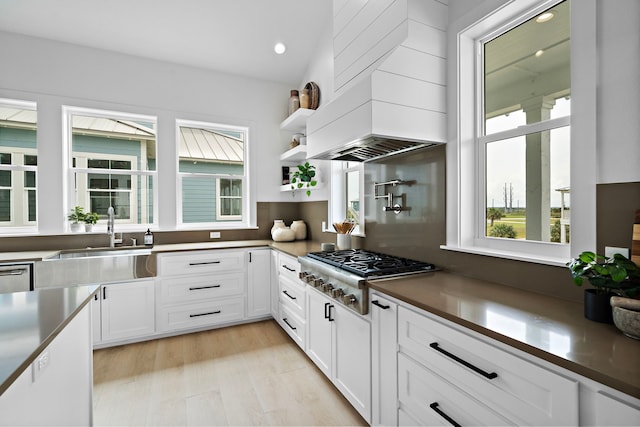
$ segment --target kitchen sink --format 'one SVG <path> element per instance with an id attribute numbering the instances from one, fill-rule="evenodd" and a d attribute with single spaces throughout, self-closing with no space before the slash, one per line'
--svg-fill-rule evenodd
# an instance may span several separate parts
<path id="1" fill-rule="evenodd" d="M 116 248 L 92 248 L 81 250 L 63 250 L 52 256 L 45 260 L 73 259 L 80 258 L 107 257 L 128 256 L 151 255 L 151 249 L 144 247 L 137 248 L 131 247 L 126 247 L 124 248 L 118 247 Z"/>
<path id="2" fill-rule="evenodd" d="M 135 279 L 152 277 L 156 276 L 156 257 L 151 248 L 142 246 L 138 247 L 128 247 L 111 248 L 107 247 L 67 250 L 62 250 L 47 258 L 35 263 L 35 288 L 70 286 L 85 284 L 104 283 L 135 280 Z"/>

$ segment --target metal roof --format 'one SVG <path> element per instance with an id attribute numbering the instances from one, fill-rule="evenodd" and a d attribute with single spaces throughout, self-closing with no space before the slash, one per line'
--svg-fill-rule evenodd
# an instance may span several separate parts
<path id="1" fill-rule="evenodd" d="M 206 129 L 185 127 L 183 125 L 180 129 L 180 139 L 179 158 L 185 160 L 218 162 L 241 163 L 244 161 L 244 141 L 240 138 L 235 137 L 216 131 Z"/>

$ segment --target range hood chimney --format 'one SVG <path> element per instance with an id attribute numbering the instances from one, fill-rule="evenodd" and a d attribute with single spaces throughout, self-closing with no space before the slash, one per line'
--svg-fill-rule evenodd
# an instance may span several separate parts
<path id="1" fill-rule="evenodd" d="M 332 101 L 320 107 L 307 121 L 307 153 L 309 158 L 334 160 L 367 161 L 423 147 L 446 142 L 446 40 L 447 6 L 436 0 L 396 0 L 384 9 L 378 1 L 366 1 L 358 11 L 345 8 L 334 14 L 334 78 L 337 91 Z"/>

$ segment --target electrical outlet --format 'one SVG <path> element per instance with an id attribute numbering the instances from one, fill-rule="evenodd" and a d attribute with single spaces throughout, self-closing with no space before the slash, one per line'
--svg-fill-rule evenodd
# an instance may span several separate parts
<path id="1" fill-rule="evenodd" d="M 43 371 L 48 367 L 50 360 L 48 351 L 44 351 L 32 364 L 32 382 L 36 382 L 41 376 Z"/>
<path id="2" fill-rule="evenodd" d="M 605 256 L 608 257 L 612 257 L 617 253 L 629 258 L 629 249 L 627 248 L 615 247 L 611 247 L 605 246 Z"/>
<path id="3" fill-rule="evenodd" d="M 221 237 L 221 236 L 220 232 L 210 232 L 210 239 L 217 239 Z"/>

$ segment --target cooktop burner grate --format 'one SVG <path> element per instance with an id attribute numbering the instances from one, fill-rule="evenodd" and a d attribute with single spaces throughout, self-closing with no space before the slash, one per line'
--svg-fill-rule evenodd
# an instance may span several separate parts
<path id="1" fill-rule="evenodd" d="M 437 269 L 433 264 L 364 250 L 356 249 L 354 250 L 343 250 L 331 252 L 312 252 L 307 254 L 308 257 L 334 266 L 362 277 L 381 277 L 400 274 L 423 272 L 433 271 Z"/>

